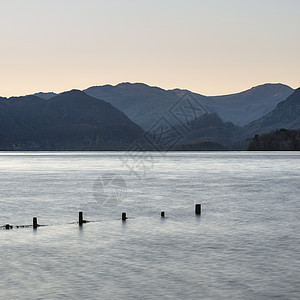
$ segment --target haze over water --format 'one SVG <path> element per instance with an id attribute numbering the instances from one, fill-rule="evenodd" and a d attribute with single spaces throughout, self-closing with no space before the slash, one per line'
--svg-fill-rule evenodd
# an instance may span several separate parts
<path id="1" fill-rule="evenodd" d="M 49 226 L 39 227 L 35 232 L 31 227 L 0 231 L 0 299 L 7 299 L 202 299 L 298 299 L 300 292 L 299 268 L 300 256 L 300 220 L 299 185 L 300 173 L 300 152 L 186 152 L 152 153 L 142 161 L 138 168 L 133 168 L 134 157 L 129 158 L 132 153 L 118 152 L 89 152 L 17 153 L 1 152 L 0 157 L 0 181 L 1 187 L 0 224 L 24 225 L 32 223 L 32 217 L 37 216 L 40 224 Z M 92 221 L 80 227 L 76 223 L 80 209 L 86 219 Z M 202 215 L 198 218 L 194 213 L 195 203 L 202 203 Z M 127 212 L 128 220 L 121 222 L 121 212 Z M 164 209 L 168 218 L 160 219 L 160 213 Z"/>

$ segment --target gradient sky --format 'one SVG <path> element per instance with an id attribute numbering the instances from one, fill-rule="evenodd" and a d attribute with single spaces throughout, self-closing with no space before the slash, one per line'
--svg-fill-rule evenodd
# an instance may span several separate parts
<path id="1" fill-rule="evenodd" d="M 22 95 L 42 91 L 60 92 L 74 88 L 83 89 L 93 85 L 114 84 L 122 82 L 142 82 L 168 89 L 177 87 L 184 88 L 206 95 L 226 94 L 241 91 L 256 85 L 268 82 L 281 82 L 296 88 L 300 86 L 300 0 L 294 0 L 56 0 L 0 0 L 0 36 L 1 40 L 0 73 L 0 96 Z"/>

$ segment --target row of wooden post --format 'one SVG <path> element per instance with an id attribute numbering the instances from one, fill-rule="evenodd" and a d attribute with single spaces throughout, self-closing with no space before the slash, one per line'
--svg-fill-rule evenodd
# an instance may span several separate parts
<path id="1" fill-rule="evenodd" d="M 83 219 L 83 212 L 79 212 L 79 220 L 78 222 L 81 227 L 83 224 L 88 222 L 88 221 Z M 201 215 L 201 204 L 196 204 L 195 207 L 195 214 L 197 215 Z M 39 225 L 38 226 L 38 221 L 37 217 L 34 217 L 33 220 L 33 228 L 36 229 L 37 229 Z M 128 219 L 125 212 L 123 212 L 122 215 L 122 221 L 126 221 Z M 11 229 L 12 227 L 12 225 L 6 224 L 5 227 L 5 229 Z M 161 218 L 165 218 L 165 211 L 162 211 L 161 214 Z"/>
<path id="2" fill-rule="evenodd" d="M 196 204 L 195 207 L 195 214 L 197 215 L 201 215 L 201 204 Z M 79 225 L 83 225 L 81 224 L 88 222 L 84 220 L 83 219 L 83 212 L 79 212 Z M 122 221 L 126 221 L 128 219 L 126 214 L 124 211 L 122 214 Z M 161 214 L 161 218 L 165 218 L 165 211 L 162 211 Z"/>

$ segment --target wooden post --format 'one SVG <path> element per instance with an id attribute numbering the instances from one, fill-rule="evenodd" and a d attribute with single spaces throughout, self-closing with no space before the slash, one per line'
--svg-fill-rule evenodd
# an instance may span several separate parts
<path id="1" fill-rule="evenodd" d="M 195 214 L 197 215 L 201 215 L 201 204 L 196 204 L 195 207 Z"/>
<path id="2" fill-rule="evenodd" d="M 83 223 L 83 212 L 79 212 L 79 225 L 82 225 Z"/>
<path id="3" fill-rule="evenodd" d="M 126 218 L 126 213 L 124 211 L 122 214 L 122 221 L 126 221 L 127 217 Z"/>
<path id="4" fill-rule="evenodd" d="M 36 229 L 37 229 L 38 225 L 37 221 L 37 217 L 34 217 L 33 220 L 33 228 Z"/>
<path id="5" fill-rule="evenodd" d="M 163 210 L 161 213 L 161 217 L 164 218 L 165 216 L 165 212 Z"/>

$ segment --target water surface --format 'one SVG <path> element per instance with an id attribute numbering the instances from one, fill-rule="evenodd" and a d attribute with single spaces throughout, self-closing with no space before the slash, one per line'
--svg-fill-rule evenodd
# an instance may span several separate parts
<path id="1" fill-rule="evenodd" d="M 300 152 L 191 152 L 153 153 L 139 157 L 132 153 L 118 152 L 31 152 L 21 153 L 1 152 L 0 157 L 0 183 L 1 187 L 0 224 L 31 225 L 32 217 L 37 216 L 40 224 L 46 225 L 35 231 L 31 228 L 0 230 L 0 299 L 6 299 L 224 299 L 299 299 L 300 289 L 300 206 L 299 202 Z M 76 223 L 80 209 L 91 222 L 80 227 Z M 195 203 L 202 203 L 202 215 L 198 218 L 194 213 Z M 126 212 L 129 219 L 125 223 L 120 220 L 122 212 Z M 160 213 L 164 209 L 168 218 L 160 219 Z"/>

